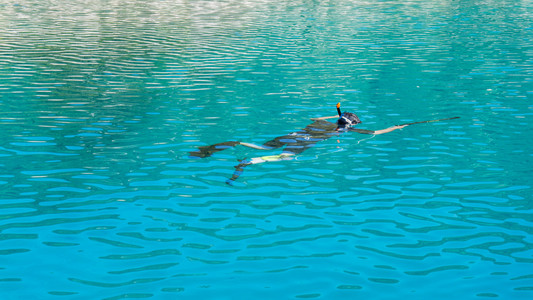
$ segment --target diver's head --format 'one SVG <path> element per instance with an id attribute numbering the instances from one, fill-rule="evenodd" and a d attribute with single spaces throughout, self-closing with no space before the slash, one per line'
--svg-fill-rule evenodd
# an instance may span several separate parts
<path id="1" fill-rule="evenodd" d="M 353 113 L 347 112 L 341 113 L 340 108 L 340 103 L 338 103 L 337 106 L 337 111 L 339 115 L 339 119 L 337 121 L 337 130 L 344 129 L 346 129 L 357 124 L 361 123 L 361 122 L 357 115 Z"/>
<path id="2" fill-rule="evenodd" d="M 351 126 L 361 123 L 361 122 L 358 117 L 354 114 L 349 112 L 343 112 L 337 122 L 337 129 L 345 129 Z"/>

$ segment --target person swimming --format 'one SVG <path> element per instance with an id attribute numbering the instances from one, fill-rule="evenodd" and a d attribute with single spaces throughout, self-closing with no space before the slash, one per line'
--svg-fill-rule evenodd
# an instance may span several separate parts
<path id="1" fill-rule="evenodd" d="M 260 163 L 287 160 L 291 160 L 297 155 L 312 147 L 317 143 L 328 139 L 345 131 L 351 131 L 363 134 L 377 135 L 390 132 L 410 125 L 456 119 L 460 117 L 456 117 L 441 119 L 416 122 L 397 125 L 381 130 L 369 130 L 353 128 L 353 126 L 362 123 L 359 118 L 355 113 L 345 112 L 341 112 L 340 107 L 340 103 L 337 103 L 337 111 L 338 115 L 311 119 L 313 122 L 301 130 L 278 137 L 259 145 L 238 141 L 229 141 L 206 146 L 199 147 L 197 151 L 190 152 L 190 157 L 201 158 L 205 158 L 210 156 L 217 152 L 239 145 L 260 150 L 271 150 L 285 147 L 282 153 L 278 155 L 264 156 L 240 160 L 238 165 L 235 166 L 235 171 L 232 176 L 225 182 L 231 185 L 242 173 L 245 167 L 251 165 Z M 337 118 L 336 124 L 325 120 L 334 118 Z"/>

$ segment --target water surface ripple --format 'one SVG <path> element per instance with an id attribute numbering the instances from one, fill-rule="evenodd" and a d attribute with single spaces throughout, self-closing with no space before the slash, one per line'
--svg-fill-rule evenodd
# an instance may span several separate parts
<path id="1" fill-rule="evenodd" d="M 532 77 L 533 5 L 526 1 L 246 1 L 66 1 L 8 0 L 0 3 L 0 289 L 3 299 L 120 299 L 124 298 L 183 299 L 448 299 L 459 296 L 466 299 L 529 299 L 533 296 L 532 151 Z M 292 160 L 249 165 L 233 186 L 225 184 L 240 159 L 280 153 L 235 147 L 201 160 L 187 156 L 198 147 L 235 139 L 258 144 L 305 127 L 312 118 L 336 114 L 334 104 L 341 102 L 345 110 L 357 112 L 365 129 L 383 129 L 395 124 L 457 116 L 461 119 L 415 125 L 383 135 L 342 134 L 319 143 Z"/>

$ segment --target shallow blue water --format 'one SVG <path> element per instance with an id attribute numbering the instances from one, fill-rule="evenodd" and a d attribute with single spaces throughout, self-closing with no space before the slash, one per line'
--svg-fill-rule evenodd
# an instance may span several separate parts
<path id="1" fill-rule="evenodd" d="M 0 289 L 3 299 L 110 299 L 133 298 L 172 299 L 451 299 L 531 299 L 533 295 L 532 152 L 533 4 L 525 1 L 60 1 L 0 1 Z M 293 160 L 247 166 L 233 186 L 225 184 L 240 159 L 281 153 L 237 147 L 200 160 L 187 157 L 197 147 L 234 139 L 258 144 L 305 127 L 311 118 L 334 115 L 336 102 L 359 115 L 364 129 L 383 129 L 395 124 L 459 116 L 456 120 L 415 125 L 382 135 L 342 134 L 316 144 Z"/>

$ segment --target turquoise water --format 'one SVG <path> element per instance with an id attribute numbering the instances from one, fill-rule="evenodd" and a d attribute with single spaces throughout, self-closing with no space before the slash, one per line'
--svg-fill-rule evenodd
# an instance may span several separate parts
<path id="1" fill-rule="evenodd" d="M 529 299 L 533 298 L 532 139 L 533 121 L 533 4 L 529 1 L 169 1 L 69 1 L 0 1 L 0 289 L 3 299 L 310 299 Z M 361 117 L 361 128 L 374 130 L 409 122 L 457 116 L 461 119 L 416 125 L 382 135 L 342 134 L 319 143 L 290 161 L 268 162 L 247 167 L 233 186 L 225 184 L 240 159 L 281 153 L 236 147 L 203 159 L 190 159 L 188 153 L 198 147 L 235 139 L 258 144 L 305 127 L 312 118 L 334 115 L 336 102 Z"/>

